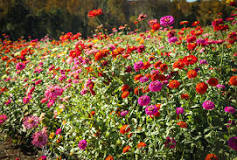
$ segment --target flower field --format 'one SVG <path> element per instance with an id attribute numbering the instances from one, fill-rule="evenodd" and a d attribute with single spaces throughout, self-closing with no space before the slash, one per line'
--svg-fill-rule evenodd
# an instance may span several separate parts
<path id="1" fill-rule="evenodd" d="M 170 16 L 163 17 L 159 20 L 154 19 L 149 21 L 150 30 L 146 32 L 130 32 L 125 35 L 126 27 L 115 28 L 111 35 L 100 33 L 88 39 L 82 39 L 80 34 L 67 33 L 61 36 L 59 41 L 46 39 L 27 41 L 20 39 L 16 41 L 10 41 L 6 34 L 0 42 L 0 107 L 0 131 L 13 139 L 16 144 L 23 144 L 31 146 L 35 150 L 41 151 L 42 155 L 38 159 L 71 159 L 90 160 L 94 159 L 117 160 L 165 159 L 170 160 L 210 159 L 231 160 L 237 157 L 237 128 L 236 124 L 237 114 L 236 110 L 237 102 L 237 25 L 237 13 L 233 14 L 226 18 L 213 20 L 212 26 L 202 27 L 198 21 L 191 23 L 185 21 L 179 22 L 183 29 L 173 29 L 174 17 Z M 90 12 L 90 17 L 99 15 L 103 12 L 99 9 Z M 143 23 L 147 16 L 141 15 L 138 19 L 138 23 Z"/>

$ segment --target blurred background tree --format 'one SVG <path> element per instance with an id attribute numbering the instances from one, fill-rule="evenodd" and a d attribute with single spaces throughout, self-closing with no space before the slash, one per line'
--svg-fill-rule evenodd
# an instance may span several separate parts
<path id="1" fill-rule="evenodd" d="M 201 0 L 193 2 L 188 2 L 185 0 L 0 0 L 0 34 L 5 33 L 9 35 L 14 40 L 22 36 L 26 38 L 41 38 L 47 35 L 53 38 L 58 38 L 62 33 L 69 32 L 75 33 L 80 32 L 83 36 L 85 38 L 92 35 L 96 27 L 102 23 L 110 32 L 113 27 L 118 27 L 121 25 L 128 24 L 133 29 L 135 29 L 134 22 L 140 13 L 146 13 L 149 19 L 158 19 L 163 16 L 168 15 L 173 15 L 176 19 L 175 27 L 179 27 L 178 22 L 183 20 L 187 20 L 191 22 L 198 20 L 204 25 L 209 25 L 214 18 L 221 17 L 227 17 L 232 10 L 226 5 L 225 0 Z M 88 18 L 87 14 L 89 11 L 98 8 L 102 8 L 104 14 L 97 18 Z M 221 11 L 222 15 L 219 15 Z"/>

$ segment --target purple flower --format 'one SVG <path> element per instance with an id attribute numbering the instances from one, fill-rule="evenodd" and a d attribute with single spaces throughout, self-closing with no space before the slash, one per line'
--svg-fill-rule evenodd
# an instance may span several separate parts
<path id="1" fill-rule="evenodd" d="M 81 140 L 78 144 L 78 146 L 81 150 L 85 150 L 85 149 L 87 146 L 87 141 L 85 140 Z"/>
<path id="2" fill-rule="evenodd" d="M 25 68 L 25 64 L 21 62 L 20 62 L 16 64 L 16 69 L 19 70 L 23 70 Z"/>
<path id="3" fill-rule="evenodd" d="M 4 123 L 7 119 L 7 117 L 4 113 L 3 115 L 0 115 L 0 125 Z"/>
<path id="4" fill-rule="evenodd" d="M 148 81 L 150 79 L 148 77 L 144 76 L 142 77 L 138 80 L 142 83 L 144 83 Z"/>
<path id="5" fill-rule="evenodd" d="M 205 59 L 201 59 L 200 62 L 200 64 L 208 64 L 208 63 Z"/>
<path id="6" fill-rule="evenodd" d="M 233 114 L 236 112 L 235 108 L 231 106 L 226 106 L 224 109 L 225 112 Z"/>
<path id="7" fill-rule="evenodd" d="M 161 26 L 166 27 L 172 25 L 174 22 L 174 17 L 172 16 L 165 16 L 161 18 L 160 19 L 160 25 L 163 25 Z"/>
<path id="8" fill-rule="evenodd" d="M 175 148 L 176 144 L 176 142 L 172 136 L 172 138 L 168 137 L 166 138 L 166 142 L 164 143 L 166 148 L 170 148 L 171 149 Z"/>
<path id="9" fill-rule="evenodd" d="M 168 42 L 171 44 L 172 43 L 176 43 L 174 42 L 178 41 L 177 37 L 173 36 L 175 37 L 168 38 Z"/>
<path id="10" fill-rule="evenodd" d="M 157 113 L 158 111 L 158 107 L 157 109 L 156 105 L 149 105 L 151 106 L 147 106 L 145 109 L 146 114 L 149 115 L 153 115 Z"/>
<path id="11" fill-rule="evenodd" d="M 150 102 L 150 97 L 146 95 L 142 95 L 144 96 L 139 97 L 138 102 L 139 105 L 144 106 L 148 105 Z"/>
<path id="12" fill-rule="evenodd" d="M 199 46 L 200 45 L 204 46 L 208 44 L 208 42 L 204 39 L 197 39 L 196 42 Z"/>
<path id="13" fill-rule="evenodd" d="M 161 91 L 162 87 L 162 83 L 158 81 L 154 81 L 150 83 L 149 86 L 149 90 L 152 92 L 156 92 Z"/>
<path id="14" fill-rule="evenodd" d="M 23 120 L 23 126 L 27 129 L 31 129 L 37 127 L 40 122 L 40 121 L 39 117 L 35 116 L 27 116 L 29 117 L 25 117 Z"/>
<path id="15" fill-rule="evenodd" d="M 128 113 L 128 111 L 126 109 L 124 112 L 123 110 L 120 114 L 120 116 L 125 117 Z"/>
<path id="16" fill-rule="evenodd" d="M 203 108 L 207 110 L 211 110 L 214 109 L 215 105 L 212 101 L 208 100 L 204 102 L 203 101 L 203 105 L 202 103 Z"/>
<path id="17" fill-rule="evenodd" d="M 145 64 L 141 61 L 137 62 L 134 64 L 134 69 L 135 71 L 139 71 L 144 65 Z"/>
<path id="18" fill-rule="evenodd" d="M 177 115 L 182 114 L 183 114 L 184 110 L 185 109 L 181 107 L 177 107 L 176 109 L 176 113 Z"/>
<path id="19" fill-rule="evenodd" d="M 34 146 L 41 148 L 45 146 L 47 144 L 48 140 L 48 136 L 46 132 L 40 131 L 39 132 L 35 132 L 32 137 L 33 138 L 32 143 Z"/>
<path id="20" fill-rule="evenodd" d="M 228 146 L 234 150 L 237 151 L 237 137 L 231 137 L 228 141 Z"/>

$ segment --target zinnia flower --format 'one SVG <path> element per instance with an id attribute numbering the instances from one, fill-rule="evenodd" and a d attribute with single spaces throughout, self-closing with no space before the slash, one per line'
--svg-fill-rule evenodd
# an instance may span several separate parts
<path id="1" fill-rule="evenodd" d="M 163 27 L 172 26 L 170 25 L 174 24 L 174 17 L 172 16 L 163 16 L 165 17 L 161 17 L 160 20 L 160 25 L 162 25 Z"/>
<path id="2" fill-rule="evenodd" d="M 187 77 L 190 79 L 195 78 L 197 76 L 197 72 L 194 70 L 189 70 L 187 74 Z"/>
<path id="3" fill-rule="evenodd" d="M 128 151 L 132 148 L 130 146 L 125 146 L 123 149 L 123 153 L 129 152 Z"/>
<path id="4" fill-rule="evenodd" d="M 26 65 L 24 63 L 20 62 L 18 64 L 17 62 L 16 69 L 19 70 L 23 70 L 24 69 Z"/>
<path id="5" fill-rule="evenodd" d="M 144 106 L 148 105 L 150 102 L 150 97 L 146 95 L 142 95 L 144 96 L 139 97 L 138 102 L 139 105 Z"/>
<path id="6" fill-rule="evenodd" d="M 4 123 L 7 119 L 8 118 L 5 114 L 1 114 L 3 115 L 0 115 L 0 125 Z"/>
<path id="7" fill-rule="evenodd" d="M 145 109 L 146 114 L 149 115 L 155 115 L 158 111 L 158 109 L 156 105 L 149 105 L 151 106 L 147 106 Z"/>
<path id="8" fill-rule="evenodd" d="M 208 80 L 208 84 L 212 86 L 216 86 L 218 84 L 218 80 L 215 78 L 211 78 Z"/>
<path id="9" fill-rule="evenodd" d="M 113 156 L 109 155 L 104 159 L 107 160 L 114 160 Z"/>
<path id="10" fill-rule="evenodd" d="M 126 109 L 124 112 L 123 110 L 120 114 L 120 116 L 125 117 L 128 113 L 128 111 Z"/>
<path id="11" fill-rule="evenodd" d="M 237 86 L 237 76 L 232 76 L 229 81 L 230 85 Z"/>
<path id="12" fill-rule="evenodd" d="M 167 136 L 166 141 L 164 144 L 165 144 L 165 147 L 172 149 L 174 149 L 176 145 L 176 142 L 172 136 L 172 138 L 168 137 Z"/>
<path id="13" fill-rule="evenodd" d="M 92 18 L 103 14 L 102 9 L 95 9 L 93 10 L 88 13 L 88 17 L 91 17 Z"/>
<path id="14" fill-rule="evenodd" d="M 26 129 L 31 129 L 37 127 L 40 122 L 40 121 L 39 117 L 35 116 L 27 116 L 29 117 L 25 117 L 23 120 L 23 124 Z"/>
<path id="15" fill-rule="evenodd" d="M 181 107 L 177 107 L 176 109 L 176 113 L 177 115 L 182 114 L 183 114 L 184 110 L 185 109 Z"/>
<path id="16" fill-rule="evenodd" d="M 202 105 L 204 109 L 209 110 L 213 110 L 215 106 L 215 105 L 212 101 L 208 100 L 204 102 L 203 103 Z"/>
<path id="17" fill-rule="evenodd" d="M 197 93 L 202 94 L 206 93 L 208 87 L 206 83 L 202 82 L 201 82 L 196 85 L 196 89 Z"/>
<path id="18" fill-rule="evenodd" d="M 180 82 L 176 80 L 171 80 L 173 81 L 170 81 L 168 86 L 173 89 L 175 89 L 179 87 L 180 86 Z"/>
<path id="19" fill-rule="evenodd" d="M 183 121 L 179 121 L 178 123 L 177 121 L 177 125 L 181 126 L 179 127 L 182 128 L 187 128 L 187 123 Z"/>
<path id="20" fill-rule="evenodd" d="M 217 156 L 215 154 L 211 153 L 209 154 L 207 154 L 205 158 L 205 160 L 219 160 Z"/>
<path id="21" fill-rule="evenodd" d="M 40 148 L 44 147 L 47 143 L 48 141 L 48 137 L 47 133 L 43 131 L 38 131 L 40 132 L 35 132 L 32 137 L 33 138 L 32 143 L 33 145 Z"/>
<path id="22" fill-rule="evenodd" d="M 146 143 L 142 142 L 141 142 L 137 144 L 137 148 L 139 149 L 145 147 L 146 147 Z"/>
<path id="23" fill-rule="evenodd" d="M 162 87 L 162 83 L 158 81 L 152 81 L 149 85 L 149 90 L 152 92 L 156 92 L 161 91 Z"/>
<path id="24" fill-rule="evenodd" d="M 228 146 L 234 150 L 237 151 L 237 137 L 231 137 L 228 141 Z"/>
<path id="25" fill-rule="evenodd" d="M 226 106 L 224 109 L 225 112 L 233 114 L 236 112 L 235 108 L 231 106 Z"/>
<path id="26" fill-rule="evenodd" d="M 81 140 L 78 144 L 78 146 L 81 150 L 85 150 L 85 149 L 87 146 L 87 141 L 85 140 Z"/>
<path id="27" fill-rule="evenodd" d="M 142 70 L 142 68 L 144 65 L 145 64 L 141 61 L 137 62 L 134 64 L 134 69 L 135 71 L 139 71 L 141 68 Z"/>
<path id="28" fill-rule="evenodd" d="M 130 125 L 123 125 L 120 129 L 120 133 L 123 134 L 127 133 L 131 130 L 129 126 Z"/>

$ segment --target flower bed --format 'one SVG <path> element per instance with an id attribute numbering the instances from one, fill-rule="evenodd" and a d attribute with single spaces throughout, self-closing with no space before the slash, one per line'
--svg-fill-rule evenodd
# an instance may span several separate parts
<path id="1" fill-rule="evenodd" d="M 202 28 L 196 21 L 192 27 L 184 27 L 180 30 L 171 29 L 174 20 L 172 16 L 163 17 L 160 24 L 154 20 L 156 27 L 151 25 L 152 30 L 145 33 L 129 33 L 129 35 L 123 35 L 117 32 L 110 36 L 101 33 L 85 40 L 81 39 L 79 34 L 74 35 L 70 33 L 61 36 L 59 41 L 35 40 L 29 42 L 22 40 L 12 42 L 7 39 L 2 40 L 0 44 L 1 51 L 0 70 L 1 79 L 0 84 L 0 130 L 15 139 L 15 143 L 31 145 L 43 152 L 41 159 L 101 159 L 205 159 L 217 158 L 222 159 L 232 159 L 237 157 L 236 122 L 237 90 L 236 61 L 237 53 L 236 14 L 233 14 L 231 22 L 220 19 L 213 21 L 213 28 L 208 27 Z"/>

